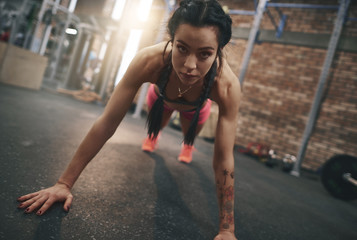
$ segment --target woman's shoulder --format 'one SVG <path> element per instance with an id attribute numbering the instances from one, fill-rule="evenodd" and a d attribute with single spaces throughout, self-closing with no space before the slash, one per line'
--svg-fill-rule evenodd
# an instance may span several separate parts
<path id="1" fill-rule="evenodd" d="M 225 59 L 223 59 L 222 64 L 221 70 L 220 72 L 216 78 L 212 91 L 212 99 L 218 103 L 221 102 L 232 101 L 230 100 L 235 99 L 240 98 L 241 92 L 240 83 L 238 77 L 236 76 L 231 68 Z"/>
<path id="2" fill-rule="evenodd" d="M 164 61 L 163 54 L 165 50 L 165 45 L 162 43 L 151 46 L 143 48 L 137 52 L 135 56 L 131 62 L 123 78 L 124 82 L 136 83 L 136 87 L 146 82 L 155 83 L 157 80 L 164 65 Z"/>
<path id="3" fill-rule="evenodd" d="M 159 71 L 164 65 L 164 58 L 167 54 L 163 55 L 163 54 L 165 50 L 166 43 L 162 42 L 142 49 L 137 53 L 136 57 L 136 61 L 140 62 L 142 66 L 142 70 L 146 70 L 150 72 L 155 71 Z M 166 49 L 167 53 L 168 49 Z"/>

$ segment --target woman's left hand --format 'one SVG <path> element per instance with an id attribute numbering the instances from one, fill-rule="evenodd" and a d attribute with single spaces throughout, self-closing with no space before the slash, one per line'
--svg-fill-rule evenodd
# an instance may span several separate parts
<path id="1" fill-rule="evenodd" d="M 229 232 L 225 231 L 221 231 L 214 239 L 215 240 L 237 240 L 237 239 L 234 234 L 234 233 Z"/>

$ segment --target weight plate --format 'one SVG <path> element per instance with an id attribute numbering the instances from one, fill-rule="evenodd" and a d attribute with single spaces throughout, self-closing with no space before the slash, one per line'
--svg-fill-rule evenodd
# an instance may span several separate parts
<path id="1" fill-rule="evenodd" d="M 327 161 L 324 165 L 322 169 L 321 176 L 321 180 L 323 185 L 327 190 L 330 194 L 337 198 L 345 200 L 350 200 L 357 199 L 357 187 L 343 178 L 343 173 L 351 173 L 351 178 L 357 179 L 357 158 L 347 155 L 336 155 Z"/>

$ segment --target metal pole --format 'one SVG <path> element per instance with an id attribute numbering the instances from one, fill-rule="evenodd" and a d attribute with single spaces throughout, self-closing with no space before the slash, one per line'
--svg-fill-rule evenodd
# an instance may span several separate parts
<path id="1" fill-rule="evenodd" d="M 39 52 L 39 54 L 43 56 L 44 55 L 47 48 L 47 44 L 51 33 L 52 27 L 52 25 L 46 25 L 46 28 L 44 36 L 43 36 Z"/>
<path id="2" fill-rule="evenodd" d="M 77 2 L 77 0 L 70 0 L 70 2 L 68 8 L 69 12 L 73 13 L 73 12 L 75 9 Z"/>
<path id="3" fill-rule="evenodd" d="M 40 55 L 44 55 L 47 48 L 47 45 L 51 34 L 52 26 L 52 19 L 51 21 L 46 27 L 45 33 L 42 39 L 41 46 L 39 52 Z M 53 3 L 49 2 L 50 5 L 52 5 L 52 16 L 56 14 L 59 7 L 60 0 L 56 0 L 55 3 Z"/>
<path id="4" fill-rule="evenodd" d="M 64 41 L 66 37 L 66 32 L 65 32 L 68 27 L 71 20 L 71 14 L 67 14 L 66 22 L 65 22 L 63 30 L 61 34 L 57 48 L 55 52 L 54 59 L 55 57 L 55 63 L 50 75 L 49 81 L 52 82 L 54 82 L 58 66 L 60 62 L 60 59 L 62 51 Z"/>
<path id="5" fill-rule="evenodd" d="M 84 35 L 83 31 L 84 31 L 80 26 L 78 29 L 77 38 L 75 41 L 75 45 L 70 58 L 69 67 L 66 75 L 65 80 L 62 87 L 65 88 L 69 88 L 73 87 L 71 85 L 72 77 L 73 79 L 76 75 L 76 70 L 78 66 L 79 59 L 80 57 L 81 51 L 80 47 L 82 47 L 82 43 Z"/>
<path id="6" fill-rule="evenodd" d="M 241 85 L 243 85 L 244 78 L 248 67 L 250 58 L 253 50 L 255 41 L 258 33 L 259 28 L 267 2 L 267 0 L 260 0 L 259 3 L 254 20 L 252 28 L 250 32 L 246 50 L 245 51 L 241 68 L 239 78 Z"/>
<path id="7" fill-rule="evenodd" d="M 12 16 L 11 25 L 11 29 L 9 38 L 8 43 L 9 44 L 14 44 L 17 32 L 18 24 L 18 18 L 21 17 L 22 13 L 21 12 L 17 12 L 17 15 Z"/>
<path id="8" fill-rule="evenodd" d="M 0 29 L 3 29 L 4 21 L 2 20 L 3 16 L 3 14 L 4 8 L 6 3 L 4 2 L 0 2 Z"/>
<path id="9" fill-rule="evenodd" d="M 36 36 L 41 24 L 42 24 L 42 19 L 45 12 L 48 0 L 44 0 L 42 3 L 38 18 L 38 20 L 36 24 L 35 29 L 33 33 L 33 34 L 30 46 L 30 50 L 37 53 L 39 50 L 39 49 L 34 47 L 36 47 Z"/>
<path id="10" fill-rule="evenodd" d="M 339 9 L 337 17 L 335 21 L 334 28 L 330 40 L 324 62 L 322 70 L 320 74 L 319 82 L 317 88 L 314 99 L 314 101 L 309 114 L 309 119 L 306 126 L 302 139 L 302 143 L 298 154 L 296 163 L 295 163 L 291 174 L 295 176 L 300 176 L 300 171 L 302 162 L 304 158 L 310 136 L 311 136 L 317 117 L 323 95 L 326 82 L 333 59 L 338 42 L 344 22 L 344 21 L 350 1 L 351 0 L 341 0 Z"/>
<path id="11" fill-rule="evenodd" d="M 267 7 L 274 7 L 291 8 L 303 8 L 320 9 L 336 9 L 336 10 L 340 7 L 337 5 L 320 5 L 308 4 L 304 4 L 286 3 L 269 3 L 268 2 Z"/>
<path id="12" fill-rule="evenodd" d="M 25 14 L 24 13 L 28 3 L 28 0 L 25 0 L 22 4 L 20 9 L 15 13 L 17 14 L 12 16 L 12 20 L 10 36 L 8 42 L 10 44 L 11 44 L 15 45 L 16 35 L 17 37 L 19 25 L 24 21 L 23 19 Z"/>
<path id="13" fill-rule="evenodd" d="M 255 11 L 239 10 L 229 10 L 229 14 L 232 15 L 255 15 L 256 13 Z"/>

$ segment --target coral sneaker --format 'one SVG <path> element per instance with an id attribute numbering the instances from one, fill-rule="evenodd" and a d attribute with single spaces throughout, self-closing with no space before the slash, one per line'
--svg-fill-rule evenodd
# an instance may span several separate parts
<path id="1" fill-rule="evenodd" d="M 160 132 L 158 136 L 156 137 L 158 138 L 152 139 L 154 138 L 149 138 L 149 136 L 147 136 L 145 140 L 143 142 L 142 146 L 142 150 L 148 152 L 153 152 L 156 148 L 157 142 L 160 136 Z"/>
<path id="2" fill-rule="evenodd" d="M 192 146 L 194 145 L 189 145 L 183 144 L 181 150 L 181 152 L 178 158 L 178 159 L 180 162 L 189 163 L 192 161 L 192 154 L 193 150 L 195 150 L 196 149 Z"/>

